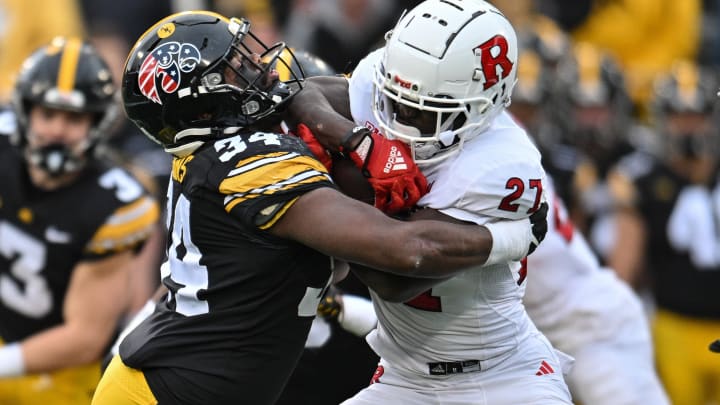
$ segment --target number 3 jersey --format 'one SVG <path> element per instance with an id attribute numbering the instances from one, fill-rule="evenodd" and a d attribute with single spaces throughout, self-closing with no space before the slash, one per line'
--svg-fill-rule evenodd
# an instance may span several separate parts
<path id="1" fill-rule="evenodd" d="M 300 356 L 321 295 L 331 279 L 330 258 L 299 243 L 274 236 L 267 232 L 304 193 L 323 187 L 335 187 L 324 167 L 314 159 L 301 140 L 292 136 L 268 133 L 245 133 L 208 143 L 191 155 L 174 159 L 171 182 L 168 191 L 168 260 L 163 266 L 163 283 L 170 291 L 166 300 L 121 343 L 120 354 L 125 365 L 143 370 L 150 387 L 160 403 L 189 404 L 251 403 L 256 404 L 273 403 L 280 392 Z"/>
<path id="2" fill-rule="evenodd" d="M 33 186 L 19 150 L 10 144 L 8 135 L 0 135 L 0 336 L 5 342 L 19 341 L 39 331 L 47 329 L 63 322 L 63 301 L 75 266 L 81 262 L 97 260 L 122 251 L 136 248 L 149 235 L 157 221 L 159 214 L 157 202 L 127 171 L 91 160 L 74 183 L 53 191 L 43 191 Z M 0 128 L 6 133 L 8 128 Z"/>
<path id="3" fill-rule="evenodd" d="M 373 294 L 373 301 L 379 320 L 378 328 L 368 336 L 368 343 L 386 362 L 422 374 L 438 374 L 429 363 L 464 361 L 479 361 L 481 369 L 493 366 L 512 354 L 525 338 L 536 331 L 522 304 L 524 274 L 519 261 L 470 269 L 438 285 L 407 303 L 391 303 L 383 301 Z M 457 219 L 482 225 L 500 219 L 518 219 L 528 217 L 542 202 L 544 171 L 540 163 L 540 154 L 525 133 L 504 111 L 494 121 L 488 130 L 465 142 L 460 152 L 438 163 L 420 167 L 430 183 L 430 192 L 419 201 L 418 206 L 433 208 Z M 379 62 L 382 50 L 373 52 L 361 62 L 351 76 L 349 86 L 351 111 L 355 121 L 372 129 L 378 128 L 371 108 L 373 64 Z"/>

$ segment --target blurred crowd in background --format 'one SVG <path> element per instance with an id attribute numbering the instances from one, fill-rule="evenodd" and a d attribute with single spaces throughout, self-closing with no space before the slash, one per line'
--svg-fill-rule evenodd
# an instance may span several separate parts
<path id="1" fill-rule="evenodd" d="M 700 384 L 720 363 L 707 349 L 707 344 L 720 336 L 720 300 L 716 299 L 720 281 L 720 187 L 717 180 L 720 145 L 717 99 L 720 58 L 720 1 L 716 0 L 500 0 L 492 1 L 515 25 L 520 44 L 519 76 L 510 110 L 534 137 L 543 154 L 544 165 L 569 207 L 576 226 L 585 234 L 604 264 L 615 271 L 642 296 L 653 324 L 659 370 L 668 391 L 677 403 L 702 404 L 681 396 L 688 385 Z M 122 76 L 123 64 L 133 41 L 161 17 L 182 10 L 209 9 L 226 15 L 248 17 L 266 44 L 282 41 L 320 57 L 336 72 L 347 73 L 371 50 L 382 44 L 383 37 L 404 10 L 420 4 L 418 0 L 0 0 L 0 102 L 7 103 L 18 66 L 31 51 L 57 35 L 83 35 L 91 40 L 110 64 L 116 80 Z M 171 158 L 127 121 L 111 138 L 109 147 L 127 162 L 157 180 L 157 193 L 162 199 Z M 342 346 L 331 357 L 348 371 L 337 373 L 337 379 L 353 380 L 348 388 L 338 383 L 337 389 L 352 393 L 367 383 L 377 360 L 360 339 L 360 345 Z M 350 280 L 340 287 L 352 293 L 367 296 L 361 285 Z M 684 351 L 696 347 L 702 354 Z"/>

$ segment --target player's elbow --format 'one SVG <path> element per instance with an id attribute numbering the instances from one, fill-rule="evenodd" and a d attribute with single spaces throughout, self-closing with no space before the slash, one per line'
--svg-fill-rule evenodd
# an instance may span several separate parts
<path id="1" fill-rule="evenodd" d="M 96 362 L 104 357 L 108 349 L 111 342 L 111 333 L 106 333 L 98 328 L 91 328 L 90 326 L 78 327 L 81 325 L 73 325 L 72 331 L 71 344 L 76 350 L 72 350 L 72 364 L 79 366 L 86 365 Z"/>
<path id="2" fill-rule="evenodd" d="M 101 339 L 83 339 L 83 345 L 84 350 L 80 350 L 77 354 L 76 360 L 79 365 L 84 365 L 96 362 L 105 356 L 109 343 Z"/>
<path id="3" fill-rule="evenodd" d="M 70 351 L 71 355 L 65 367 L 80 367 L 92 364 L 100 360 L 105 354 L 106 345 L 98 345 L 83 340 L 79 340 L 74 343 L 76 348 Z"/>

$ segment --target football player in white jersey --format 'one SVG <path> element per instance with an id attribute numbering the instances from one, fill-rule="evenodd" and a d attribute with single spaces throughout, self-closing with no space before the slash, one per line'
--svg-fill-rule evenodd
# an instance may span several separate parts
<path id="1" fill-rule="evenodd" d="M 670 403 L 655 368 L 649 326 L 639 299 L 626 283 L 620 280 L 612 270 L 602 267 L 583 236 L 569 219 L 567 209 L 552 187 L 552 181 L 544 183 L 549 205 L 548 218 L 548 232 L 543 242 L 522 265 L 533 269 L 527 273 L 527 286 L 523 301 L 530 317 L 556 348 L 572 356 L 575 361 L 566 378 L 573 397 L 585 405 L 621 404 L 634 405 L 661 405 Z M 357 336 L 364 337 L 375 327 L 377 320 L 373 307 L 361 297 L 343 295 L 327 299 L 337 302 L 338 312 L 335 316 L 340 326 Z"/>
<path id="2" fill-rule="evenodd" d="M 431 190 L 417 203 L 430 218 L 490 225 L 499 221 L 527 217 L 542 205 L 545 174 L 540 163 L 540 154 L 526 134 L 504 110 L 509 103 L 516 76 L 517 42 L 514 30 L 505 17 L 486 1 L 427 0 L 403 16 L 393 31 L 386 36 L 387 44 L 361 61 L 348 82 L 341 78 L 322 78 L 292 105 L 291 110 L 330 150 L 337 150 L 357 162 L 372 153 L 373 139 L 382 135 L 408 143 L 413 158 L 429 182 Z M 525 274 L 520 262 L 505 262 L 498 265 L 480 267 L 437 283 L 417 282 L 409 278 L 390 277 L 354 266 L 353 271 L 370 287 L 379 326 L 366 339 L 382 359 L 370 385 L 345 403 L 351 404 L 568 404 L 572 402 L 562 375 L 563 363 L 548 341 L 533 325 L 522 304 Z M 352 118 L 357 126 L 343 139 L 337 136 L 351 125 L 331 114 L 336 112 Z M 390 171 L 410 157 L 397 155 L 387 161 L 386 169 Z"/>
<path id="3" fill-rule="evenodd" d="M 602 267 L 581 233 L 576 230 L 561 199 L 554 193 L 551 180 L 544 183 L 549 202 L 548 232 L 542 244 L 524 263 L 530 269 L 527 273 L 527 290 L 523 301 L 534 323 L 545 334 L 555 347 L 576 359 L 566 379 L 575 399 L 586 405 L 620 404 L 635 405 L 661 405 L 670 403 L 655 369 L 650 330 L 641 302 L 629 286 L 618 278 L 614 271 Z"/>
<path id="4" fill-rule="evenodd" d="M 581 232 L 572 221 L 555 182 L 548 181 L 545 185 L 549 206 L 548 233 L 543 243 L 527 261 L 529 268 L 526 292 L 523 301 L 530 317 L 556 348 L 575 357 L 575 364 L 566 379 L 574 399 L 585 405 L 646 404 L 669 404 L 667 396 L 657 374 L 652 351 L 653 347 L 649 326 L 640 301 L 633 290 L 609 268 L 603 268 Z M 549 161 L 562 162 L 555 156 L 568 155 L 557 153 L 564 147 L 549 141 L 549 134 L 558 134 L 547 107 L 558 103 L 549 101 L 555 96 L 553 84 L 556 73 L 551 64 L 544 62 L 536 49 L 528 46 L 522 49 L 520 59 L 521 64 L 510 110 L 540 145 L 550 152 Z M 613 84 L 603 82 L 602 86 L 592 87 L 593 91 L 612 91 L 604 87 Z M 551 167 L 558 169 L 563 165 L 550 163 Z M 558 175 L 572 171 L 558 170 Z"/>

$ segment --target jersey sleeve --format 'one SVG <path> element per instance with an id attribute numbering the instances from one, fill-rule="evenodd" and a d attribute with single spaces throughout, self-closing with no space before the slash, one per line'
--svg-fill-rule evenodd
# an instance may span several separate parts
<path id="1" fill-rule="evenodd" d="M 325 167 L 310 155 L 297 148 L 294 150 L 287 150 L 255 155 L 239 160 L 233 169 L 229 171 L 219 185 L 219 191 L 224 197 L 223 206 L 227 212 L 245 224 L 263 229 L 271 228 L 303 194 L 319 187 L 335 187 Z"/>
<path id="2" fill-rule="evenodd" d="M 156 200 L 146 193 L 131 202 L 122 204 L 109 215 L 105 221 L 97 230 L 85 248 L 85 259 L 97 259 L 106 257 L 116 253 L 136 248 L 146 240 L 153 230 L 159 218 L 159 206 Z"/>

